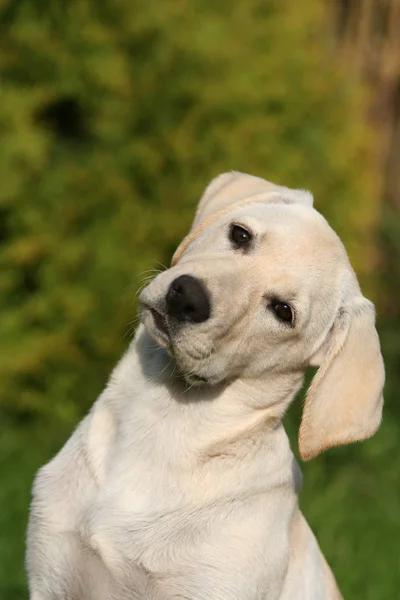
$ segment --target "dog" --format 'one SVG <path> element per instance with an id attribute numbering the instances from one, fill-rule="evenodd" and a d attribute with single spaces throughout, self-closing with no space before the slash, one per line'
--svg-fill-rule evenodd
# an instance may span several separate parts
<path id="1" fill-rule="evenodd" d="M 191 231 L 175 252 L 171 268 L 156 276 L 140 295 L 141 323 L 129 348 L 113 372 L 103 393 L 56 457 L 39 471 L 34 484 L 27 543 L 27 565 L 31 600 L 334 600 L 342 598 L 333 576 L 297 504 L 302 477 L 282 425 L 282 417 L 302 385 L 306 367 L 318 367 L 305 401 L 299 435 L 300 456 L 306 460 L 329 448 L 368 438 L 378 429 L 382 414 L 384 374 L 373 304 L 363 297 L 343 245 L 325 220 L 313 207 L 313 197 L 308 191 L 287 189 L 250 175 L 232 172 L 217 176 L 206 189 L 200 201 Z"/>

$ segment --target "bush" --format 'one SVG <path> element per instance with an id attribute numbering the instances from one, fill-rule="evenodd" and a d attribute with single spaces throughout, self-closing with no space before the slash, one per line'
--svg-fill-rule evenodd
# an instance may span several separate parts
<path id="1" fill-rule="evenodd" d="M 23 541 L 29 489 L 34 470 L 56 450 L 105 384 L 108 372 L 125 347 L 135 320 L 134 294 L 146 269 L 167 265 L 174 248 L 188 228 L 200 190 L 215 175 L 229 169 L 247 171 L 289 186 L 308 187 L 315 192 L 316 204 L 343 238 L 368 291 L 374 291 L 375 227 L 379 204 L 370 156 L 371 135 L 364 121 L 364 94 L 335 56 L 322 3 L 269 0 L 183 2 L 179 0 L 144 2 L 120 0 L 98 2 L 72 0 L 68 2 L 8 3 L 3 10 L 5 25 L 0 43 L 2 90 L 0 176 L 0 271 L 1 408 L 8 431 L 2 440 L 2 526 L 0 530 L 0 585 L 3 600 L 25 595 L 22 565 Z M 310 476 L 316 487 L 332 485 L 319 503 L 318 494 L 308 499 L 317 525 L 334 516 L 337 498 L 343 499 L 353 478 L 351 468 L 331 484 L 323 473 L 329 459 L 319 462 Z M 334 557 L 345 586 L 345 579 L 353 549 L 345 528 L 335 551 L 335 520 L 323 531 L 328 555 Z M 372 557 L 368 555 L 352 576 L 362 588 L 364 598 L 371 598 L 362 578 Z"/>

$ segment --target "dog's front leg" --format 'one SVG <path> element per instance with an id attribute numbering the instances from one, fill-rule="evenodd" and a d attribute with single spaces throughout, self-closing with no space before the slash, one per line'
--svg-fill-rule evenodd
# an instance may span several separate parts
<path id="1" fill-rule="evenodd" d="M 173 600 L 180 598 L 187 600 L 208 600 L 212 599 L 225 600 L 280 600 L 283 580 L 279 567 L 275 573 L 254 573 L 254 566 L 248 564 L 234 570 L 228 567 L 224 571 L 212 568 L 193 570 L 183 570 L 179 577 L 163 578 L 157 581 L 155 589 L 146 600 Z"/>
<path id="2" fill-rule="evenodd" d="M 274 527 L 265 528 L 265 522 L 269 519 L 253 519 L 251 514 L 241 520 L 239 514 L 236 521 L 227 532 L 225 523 L 218 522 L 212 535 L 206 535 L 199 544 L 187 545 L 188 540 L 183 544 L 170 549 L 170 563 L 165 562 L 158 570 L 161 574 L 153 571 L 154 594 L 149 596 L 152 600 L 174 600 L 179 597 L 188 600 L 280 600 L 288 565 L 289 555 L 288 538 L 275 536 Z M 274 544 L 269 543 L 269 539 L 274 539 Z"/>
<path id="3" fill-rule="evenodd" d="M 54 459 L 39 471 L 35 480 L 28 531 L 26 560 L 31 600 L 87 599 L 93 597 L 83 592 L 93 570 L 99 571 L 85 543 L 85 520 L 102 486 L 102 475 L 113 436 L 113 418 L 100 398 L 91 412 L 80 424 L 72 436 Z M 93 580 L 98 582 L 100 578 L 96 575 Z"/>

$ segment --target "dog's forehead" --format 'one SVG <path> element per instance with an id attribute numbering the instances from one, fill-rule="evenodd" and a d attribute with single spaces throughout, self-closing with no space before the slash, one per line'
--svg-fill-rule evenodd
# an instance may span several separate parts
<path id="1" fill-rule="evenodd" d="M 339 238 L 321 214 L 311 207 L 296 204 L 272 203 L 268 204 L 254 203 L 238 207 L 225 216 L 225 220 L 235 223 L 246 225 L 260 238 L 260 249 L 267 247 L 283 245 L 287 251 L 293 250 L 296 256 L 301 249 L 303 254 L 314 255 L 318 257 L 329 256 L 333 258 L 342 259 L 347 263 L 347 256 L 343 245 Z"/>
<path id="2" fill-rule="evenodd" d="M 286 202 L 282 197 L 277 197 L 275 201 L 247 201 L 224 211 L 202 224 L 184 239 L 174 256 L 173 265 L 185 258 L 191 260 L 211 255 L 219 256 L 225 260 L 231 257 L 235 263 L 239 255 L 226 245 L 226 241 L 232 224 L 244 225 L 255 235 L 255 242 L 245 254 L 248 258 L 247 267 L 261 268 L 264 274 L 275 266 L 283 272 L 284 268 L 292 273 L 296 271 L 303 274 L 311 274 L 310 270 L 328 273 L 349 267 L 349 261 L 342 242 L 321 214 L 309 205 L 290 201 Z"/>

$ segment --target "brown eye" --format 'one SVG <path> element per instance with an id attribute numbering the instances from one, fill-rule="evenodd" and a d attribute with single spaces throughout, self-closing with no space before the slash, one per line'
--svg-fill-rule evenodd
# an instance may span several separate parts
<path id="1" fill-rule="evenodd" d="M 272 305 L 272 307 L 276 315 L 280 320 L 288 323 L 292 323 L 293 321 L 293 312 L 291 308 L 288 304 L 284 303 L 277 302 Z"/>
<path id="2" fill-rule="evenodd" d="M 232 225 L 230 232 L 230 238 L 234 245 L 238 248 L 245 247 L 249 245 L 253 238 L 252 234 L 244 228 L 238 225 Z"/>

